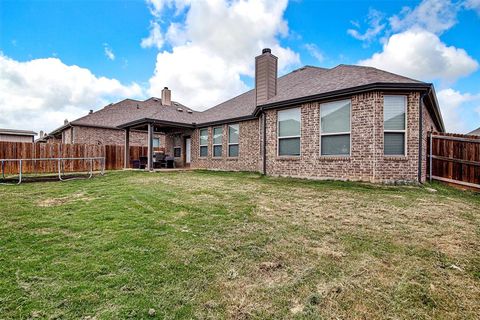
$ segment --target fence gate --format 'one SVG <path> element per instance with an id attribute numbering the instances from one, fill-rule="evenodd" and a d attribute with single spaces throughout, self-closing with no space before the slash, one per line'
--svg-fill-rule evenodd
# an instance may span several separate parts
<path id="1" fill-rule="evenodd" d="M 458 134 L 438 133 L 429 133 L 428 153 L 427 151 L 428 159 L 427 163 L 428 174 L 430 181 L 435 180 L 456 184 L 472 188 L 480 189 L 480 136 L 462 135 Z"/>

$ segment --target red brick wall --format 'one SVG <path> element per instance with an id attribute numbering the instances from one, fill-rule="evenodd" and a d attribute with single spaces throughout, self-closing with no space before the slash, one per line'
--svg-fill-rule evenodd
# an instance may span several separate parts
<path id="1" fill-rule="evenodd" d="M 407 156 L 398 157 L 384 156 L 383 151 L 383 92 L 370 92 L 351 96 L 351 155 L 343 157 L 320 156 L 320 147 L 319 124 L 320 126 L 319 102 L 301 104 L 301 111 L 302 126 L 301 133 L 301 155 L 297 157 L 277 157 L 277 110 L 267 110 L 267 174 L 274 175 L 324 179 L 337 179 L 370 181 L 374 182 L 387 181 L 416 181 L 418 177 L 418 114 L 419 93 L 408 93 L 407 114 Z"/>
<path id="2" fill-rule="evenodd" d="M 73 141 L 75 143 L 110 145 L 123 145 L 125 142 L 125 134 L 123 130 L 108 129 L 91 127 L 75 126 L 74 128 Z M 131 131 L 130 134 L 130 145 L 135 146 L 147 146 L 147 132 Z M 165 147 L 165 136 L 163 135 L 157 134 L 154 136 L 160 138 L 160 145 Z M 73 143 L 69 140 L 64 143 Z M 67 130 L 63 132 L 69 131 Z"/>
<path id="3" fill-rule="evenodd" d="M 213 157 L 213 127 L 208 127 L 209 134 L 208 139 L 208 156 L 203 158 L 199 156 L 199 129 L 195 129 L 192 135 L 191 160 L 191 167 L 218 170 L 241 171 L 261 171 L 260 127 L 260 123 L 259 119 L 246 121 L 239 122 L 239 156 L 235 158 L 231 158 L 227 156 L 228 142 L 228 125 L 222 125 L 223 129 L 222 152 L 222 157 L 216 158 Z"/>
<path id="4" fill-rule="evenodd" d="M 185 150 L 185 141 L 186 137 L 188 137 L 192 135 L 192 131 L 190 130 L 184 130 L 184 131 L 173 134 L 167 134 L 165 137 L 165 154 L 168 155 L 173 156 L 174 154 L 174 149 L 176 146 L 175 141 L 175 137 L 178 137 L 179 141 L 179 145 L 181 149 L 181 153 L 180 157 L 176 157 L 175 159 L 175 163 L 176 167 L 183 167 L 185 163 L 186 158 L 185 160 L 186 155 Z"/>

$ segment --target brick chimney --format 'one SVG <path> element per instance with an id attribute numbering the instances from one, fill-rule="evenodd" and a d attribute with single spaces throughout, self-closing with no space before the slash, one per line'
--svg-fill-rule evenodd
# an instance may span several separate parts
<path id="1" fill-rule="evenodd" d="M 271 54 L 271 50 L 268 48 L 262 49 L 262 54 L 255 58 L 255 80 L 256 102 L 256 106 L 265 103 L 269 99 L 273 97 L 277 94 L 277 70 L 278 58 Z"/>
<path id="2" fill-rule="evenodd" d="M 171 105 L 171 90 L 168 89 L 168 87 L 164 87 L 163 91 L 162 89 L 161 97 L 162 105 L 172 106 Z"/>

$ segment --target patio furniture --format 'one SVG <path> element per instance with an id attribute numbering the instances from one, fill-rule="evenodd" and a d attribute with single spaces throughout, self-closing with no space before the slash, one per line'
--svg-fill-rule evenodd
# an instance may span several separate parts
<path id="1" fill-rule="evenodd" d="M 165 158 L 166 162 L 166 168 L 175 168 L 175 164 L 174 157 L 170 156 L 168 156 Z"/>
<path id="2" fill-rule="evenodd" d="M 167 163 L 165 159 L 166 157 L 164 153 L 155 153 L 154 156 L 153 168 L 157 169 L 159 168 L 166 167 L 167 165 Z"/>
<path id="3" fill-rule="evenodd" d="M 140 169 L 140 160 L 132 160 L 132 168 L 135 169 Z"/>
<path id="4" fill-rule="evenodd" d="M 145 169 L 147 166 L 148 161 L 148 157 L 144 157 L 143 156 L 139 157 L 140 164 L 139 168 L 141 169 Z"/>

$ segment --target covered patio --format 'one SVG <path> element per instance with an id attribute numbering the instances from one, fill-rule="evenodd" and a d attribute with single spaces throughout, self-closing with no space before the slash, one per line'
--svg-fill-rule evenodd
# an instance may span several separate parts
<path id="1" fill-rule="evenodd" d="M 133 130 L 147 132 L 147 161 L 145 169 L 149 171 L 154 171 L 156 162 L 153 142 L 155 134 L 164 134 L 165 138 L 164 155 L 173 159 L 174 163 L 174 168 L 181 167 L 179 168 L 189 167 L 191 151 L 191 137 L 194 128 L 194 124 L 180 123 L 146 118 L 123 124 L 118 127 L 125 131 L 125 140 L 124 144 L 125 148 L 124 164 L 124 168 L 130 168 L 130 132 Z"/>

